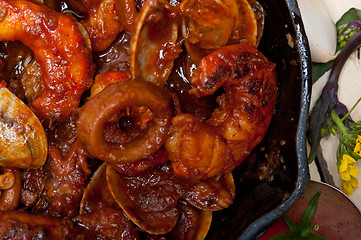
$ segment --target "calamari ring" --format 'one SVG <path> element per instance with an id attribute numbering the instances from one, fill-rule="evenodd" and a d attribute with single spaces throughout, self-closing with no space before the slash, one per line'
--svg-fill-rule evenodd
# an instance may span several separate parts
<path id="1" fill-rule="evenodd" d="M 91 50 L 87 48 L 85 41 L 77 26 L 71 17 L 54 11 L 45 7 L 23 0 L 0 0 L 0 41 L 11 41 L 18 40 L 30 47 L 40 65 L 42 73 L 42 80 L 43 86 L 40 96 L 29 104 L 40 119 L 51 118 L 57 119 L 69 116 L 73 109 L 79 105 L 80 98 L 83 92 L 91 86 L 92 82 L 92 59 Z"/>
<path id="2" fill-rule="evenodd" d="M 168 95 L 163 89 L 152 83 L 144 81 L 132 80 L 123 80 L 125 81 L 114 83 L 109 85 L 102 91 L 89 100 L 82 108 L 77 124 L 78 139 L 83 143 L 91 155 L 101 160 L 111 163 L 123 163 L 134 162 L 142 158 L 147 157 L 157 151 L 163 144 L 167 136 L 170 125 L 171 109 L 169 102 Z M 131 106 L 148 107 L 153 114 L 152 120 L 148 122 L 146 129 L 139 135 L 133 139 L 124 143 L 110 143 L 105 140 L 103 132 L 108 120 L 116 113 L 122 110 L 126 110 Z"/>

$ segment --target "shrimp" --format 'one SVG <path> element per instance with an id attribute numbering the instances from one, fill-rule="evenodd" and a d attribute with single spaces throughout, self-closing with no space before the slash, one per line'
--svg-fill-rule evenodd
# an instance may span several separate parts
<path id="1" fill-rule="evenodd" d="M 191 80 L 193 87 L 189 92 L 199 97 L 212 94 L 222 86 L 226 92 L 217 98 L 218 106 L 208 120 L 204 121 L 193 115 L 185 113 L 179 114 L 172 119 L 171 132 L 165 143 L 175 174 L 180 176 L 199 179 L 217 176 L 231 171 L 242 163 L 255 147 L 263 138 L 271 121 L 277 93 L 275 64 L 269 61 L 254 47 L 245 42 L 240 44 L 227 46 L 219 49 L 202 59 Z"/>
<path id="2" fill-rule="evenodd" d="M 79 105 L 80 100 L 82 93 L 90 87 L 92 83 L 92 57 L 90 47 L 87 46 L 86 42 L 77 25 L 71 17 L 54 11 L 45 7 L 23 0 L 0 0 L 0 41 L 11 41 L 18 40 L 29 47 L 34 53 L 35 57 L 39 63 L 42 74 L 42 89 L 39 97 L 29 103 L 30 107 L 40 119 L 56 119 L 65 118 L 70 115 L 73 109 Z"/>

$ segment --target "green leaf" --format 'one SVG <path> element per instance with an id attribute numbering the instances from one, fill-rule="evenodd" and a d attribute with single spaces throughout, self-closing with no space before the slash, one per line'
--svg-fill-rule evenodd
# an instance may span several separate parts
<path id="1" fill-rule="evenodd" d="M 344 14 L 336 24 L 337 34 L 337 41 L 336 52 L 342 49 L 346 44 L 356 33 L 360 31 L 361 27 L 361 10 L 353 8 L 351 8 Z"/>
<path id="2" fill-rule="evenodd" d="M 312 84 L 313 84 L 323 75 L 329 70 L 330 70 L 335 60 L 332 60 L 326 63 L 312 63 Z"/>
<path id="3" fill-rule="evenodd" d="M 302 216 L 299 224 L 299 228 L 304 229 L 311 225 L 311 220 L 313 216 L 317 206 L 320 196 L 320 192 L 317 192 L 313 197 L 304 212 Z"/>
<path id="4" fill-rule="evenodd" d="M 282 215 L 283 220 L 285 221 L 288 226 L 290 230 L 290 231 L 294 232 L 298 230 L 298 227 L 296 223 L 290 218 L 288 216 L 284 215 L 283 217 Z"/>
<path id="5" fill-rule="evenodd" d="M 300 240 L 304 239 L 311 240 L 327 240 L 327 238 L 311 233 L 318 230 L 318 224 L 311 225 L 311 220 L 315 212 L 321 193 L 317 192 L 313 197 L 304 211 L 299 224 L 298 225 L 291 219 L 285 215 L 282 217 L 288 226 L 290 230 L 289 232 L 285 232 L 275 235 L 268 240 Z"/>
<path id="6" fill-rule="evenodd" d="M 347 12 L 343 14 L 341 18 L 337 21 L 336 26 L 337 27 L 341 27 L 339 26 L 347 24 L 353 21 L 361 19 L 361 10 L 356 9 L 354 8 L 350 8 Z"/>

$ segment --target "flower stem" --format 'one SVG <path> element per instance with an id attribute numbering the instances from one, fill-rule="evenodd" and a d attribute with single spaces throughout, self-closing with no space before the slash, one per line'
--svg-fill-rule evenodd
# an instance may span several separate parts
<path id="1" fill-rule="evenodd" d="M 361 96 L 349 111 L 341 120 L 343 122 L 351 113 L 356 107 L 361 100 Z"/>
<path id="2" fill-rule="evenodd" d="M 343 122 L 335 112 L 332 108 L 331 113 L 331 117 L 333 121 L 336 125 L 339 128 L 340 132 L 344 133 L 348 131 L 348 129 L 343 123 Z"/>

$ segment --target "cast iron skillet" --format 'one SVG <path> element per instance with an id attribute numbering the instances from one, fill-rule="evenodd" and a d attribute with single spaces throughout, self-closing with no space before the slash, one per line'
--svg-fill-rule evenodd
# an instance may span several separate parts
<path id="1" fill-rule="evenodd" d="M 266 136 L 260 145 L 256 148 L 248 159 L 234 173 L 236 188 L 236 196 L 233 205 L 225 210 L 215 212 L 210 231 L 207 236 L 206 240 L 251 239 L 255 239 L 269 226 L 285 213 L 301 195 L 305 188 L 309 178 L 306 150 L 306 120 L 309 108 L 311 80 L 311 62 L 307 39 L 296 0 L 259 0 L 266 14 L 264 34 L 259 47 L 266 57 L 277 64 L 278 84 L 278 94 L 274 117 Z"/>

